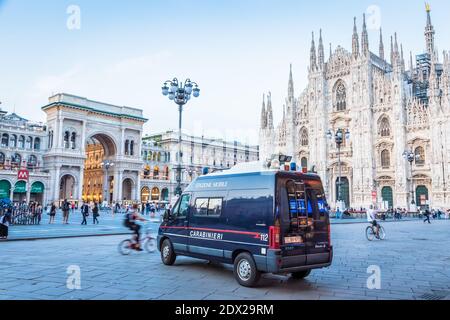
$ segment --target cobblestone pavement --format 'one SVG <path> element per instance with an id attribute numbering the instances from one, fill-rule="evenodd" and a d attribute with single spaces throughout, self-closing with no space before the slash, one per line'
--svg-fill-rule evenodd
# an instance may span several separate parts
<path id="1" fill-rule="evenodd" d="M 333 265 L 326 269 L 316 270 L 305 280 L 294 280 L 287 276 L 264 275 L 259 286 L 251 289 L 239 286 L 233 277 L 231 266 L 209 265 L 204 261 L 180 257 L 174 267 L 162 266 L 158 251 L 152 254 L 144 253 L 122 256 L 118 254 L 117 245 L 125 236 L 120 236 L 9 242 L 0 243 L 1 278 L 0 283 L 0 300 L 19 299 L 49 299 L 53 300 L 88 299 L 100 300 L 119 299 L 131 299 L 135 300 L 158 299 L 192 300 L 203 299 L 218 300 L 265 299 L 417 299 L 448 299 L 450 295 L 450 221 L 436 221 L 431 225 L 415 222 L 389 223 L 384 225 L 387 233 L 387 240 L 368 242 L 364 235 L 365 224 L 342 224 L 332 226 L 335 252 Z M 80 266 L 81 273 L 81 290 L 67 290 L 67 268 L 72 265 Z M 368 268 L 371 264 L 381 267 L 381 290 L 371 290 L 367 288 Z"/>

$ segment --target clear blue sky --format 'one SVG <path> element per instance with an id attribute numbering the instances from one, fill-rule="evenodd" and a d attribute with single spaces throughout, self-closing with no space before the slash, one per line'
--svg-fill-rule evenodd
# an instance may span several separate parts
<path id="1" fill-rule="evenodd" d="M 147 133 L 177 127 L 177 114 L 175 105 L 159 93 L 162 82 L 171 77 L 190 78 L 200 84 L 203 96 L 190 102 L 185 115 L 185 125 L 191 132 L 225 136 L 230 139 L 237 134 L 242 141 L 248 136 L 255 144 L 255 134 L 250 131 L 258 129 L 262 96 L 263 92 L 272 91 L 276 121 L 281 117 L 282 106 L 287 90 L 289 64 L 293 63 L 296 94 L 300 93 L 306 84 L 307 69 L 312 30 L 317 33 L 322 27 L 328 57 L 328 44 L 341 45 L 350 50 L 354 15 L 358 17 L 358 28 L 361 32 L 362 15 L 370 6 L 377 5 L 381 15 L 367 13 L 372 27 L 369 34 L 371 50 L 378 53 L 378 31 L 374 28 L 380 21 L 384 31 L 387 56 L 389 55 L 389 36 L 397 31 L 406 53 L 412 50 L 415 54 L 424 51 L 425 8 L 422 0 L 405 1 L 325 0 L 310 1 L 288 0 L 199 0 L 195 1 L 163 0 L 108 1 L 104 0 L 39 0 L 0 0 L 0 35 L 1 47 L 0 74 L 0 98 L 3 108 L 34 120 L 45 120 L 45 115 L 40 109 L 51 94 L 63 91 L 110 103 L 144 108 L 144 115 L 150 119 L 146 127 Z M 450 2 L 446 0 L 430 0 L 438 50 L 450 49 Z M 69 30 L 66 25 L 69 16 L 66 11 L 69 5 L 78 5 L 81 10 L 81 30 Z"/>

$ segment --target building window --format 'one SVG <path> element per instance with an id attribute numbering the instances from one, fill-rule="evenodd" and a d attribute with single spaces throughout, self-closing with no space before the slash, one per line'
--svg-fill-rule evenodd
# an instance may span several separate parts
<path id="1" fill-rule="evenodd" d="M 37 166 L 37 157 L 33 155 L 30 155 L 27 162 L 27 168 L 30 170 L 32 170 L 36 168 Z"/>
<path id="2" fill-rule="evenodd" d="M 306 157 L 302 157 L 304 158 L 301 158 L 301 165 L 302 169 L 306 169 L 307 170 L 308 165 L 308 161 Z"/>
<path id="3" fill-rule="evenodd" d="M 2 137 L 1 141 L 1 145 L 4 149 L 5 148 L 9 146 L 9 135 L 7 134 L 3 134 Z"/>
<path id="4" fill-rule="evenodd" d="M 13 169 L 20 168 L 21 166 L 22 157 L 18 154 L 14 154 L 13 156 L 12 154 L 11 161 L 11 166 Z"/>
<path id="5" fill-rule="evenodd" d="M 425 165 L 426 160 L 425 155 L 425 151 L 423 147 L 417 147 L 415 150 L 415 161 L 416 165 L 420 166 Z"/>
<path id="6" fill-rule="evenodd" d="M 39 151 L 41 147 L 41 142 L 40 138 L 35 138 L 34 145 L 34 150 Z"/>
<path id="7" fill-rule="evenodd" d="M 17 146 L 17 136 L 13 134 L 12 136 L 11 134 L 10 141 L 10 147 L 12 148 L 16 148 Z"/>
<path id="8" fill-rule="evenodd" d="M 21 149 L 25 149 L 25 138 L 23 135 L 19 137 L 18 148 Z"/>
<path id="9" fill-rule="evenodd" d="M 5 164 L 5 159 L 6 161 L 5 155 L 2 153 L 0 153 L 0 168 L 3 168 Z"/>
<path id="10" fill-rule="evenodd" d="M 70 132 L 68 131 L 67 130 L 64 134 L 64 147 L 67 149 L 69 149 L 70 145 L 70 141 L 69 143 L 70 137 Z"/>
<path id="11" fill-rule="evenodd" d="M 74 131 L 71 135 L 71 149 L 75 150 L 76 148 L 76 134 Z"/>
<path id="12" fill-rule="evenodd" d="M 390 166 L 390 152 L 387 150 L 383 150 L 381 153 L 381 164 L 383 168 L 389 168 Z"/>
<path id="13" fill-rule="evenodd" d="M 388 118 L 384 117 L 385 118 L 382 118 L 379 124 L 379 135 L 382 137 L 389 137 L 391 136 L 391 132 L 390 123 Z"/>
<path id="14" fill-rule="evenodd" d="M 53 146 L 53 140 L 54 132 L 52 131 L 49 132 L 48 143 L 48 149 L 51 149 Z"/>
<path id="15" fill-rule="evenodd" d="M 342 111 L 346 110 L 347 105 L 346 102 L 347 97 L 346 96 L 346 88 L 344 82 L 340 79 L 336 84 L 334 90 L 334 109 L 337 111 Z"/>
<path id="16" fill-rule="evenodd" d="M 309 145 L 309 141 L 308 132 L 306 128 L 302 128 L 304 129 L 301 129 L 300 138 L 301 146 L 307 146 Z"/>
<path id="17" fill-rule="evenodd" d="M 31 150 L 32 150 L 33 146 L 33 138 L 31 137 L 27 137 L 26 142 L 26 149 Z"/>
<path id="18" fill-rule="evenodd" d="M 127 140 L 125 142 L 125 155 L 129 156 L 127 155 L 129 155 L 129 150 L 130 142 L 131 141 Z"/>

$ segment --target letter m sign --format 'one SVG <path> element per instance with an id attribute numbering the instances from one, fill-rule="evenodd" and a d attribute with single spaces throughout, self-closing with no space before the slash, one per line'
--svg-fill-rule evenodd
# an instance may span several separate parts
<path id="1" fill-rule="evenodd" d="M 22 170 L 18 171 L 18 180 L 24 180 L 28 181 L 29 179 L 29 171 L 27 170 Z"/>

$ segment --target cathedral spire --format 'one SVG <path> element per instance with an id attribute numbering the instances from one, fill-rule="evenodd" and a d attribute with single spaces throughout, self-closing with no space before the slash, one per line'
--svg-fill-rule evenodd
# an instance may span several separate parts
<path id="1" fill-rule="evenodd" d="M 311 71 L 315 71 L 317 68 L 316 50 L 315 45 L 314 36 L 314 32 L 312 32 L 312 40 L 311 44 L 310 59 L 310 67 Z"/>
<path id="2" fill-rule="evenodd" d="M 383 37 L 382 30 L 380 27 L 380 36 L 379 51 L 379 55 L 382 60 L 385 60 L 385 55 L 384 48 Z"/>
<path id="3" fill-rule="evenodd" d="M 431 21 L 431 9 L 430 5 L 426 2 L 427 22 L 425 30 L 425 37 L 426 41 L 427 53 L 430 55 L 434 55 L 435 51 L 434 43 L 435 31 Z"/>
<path id="4" fill-rule="evenodd" d="M 319 45 L 318 48 L 318 63 L 320 68 L 322 68 L 324 64 L 325 60 L 324 48 L 322 34 L 322 29 L 320 29 Z"/>
<path id="5" fill-rule="evenodd" d="M 391 56 L 390 58 L 392 67 L 394 64 L 394 47 L 393 40 L 393 36 L 391 36 Z"/>
<path id="6" fill-rule="evenodd" d="M 356 21 L 356 17 L 354 17 L 354 24 L 352 42 L 352 53 L 354 58 L 357 58 L 359 55 L 359 38 L 357 30 Z"/>
<path id="7" fill-rule="evenodd" d="M 273 129 L 274 127 L 273 117 L 273 113 L 271 97 L 271 92 L 269 92 L 267 99 L 268 99 L 267 104 L 267 128 L 269 129 Z"/>
<path id="8" fill-rule="evenodd" d="M 288 83 L 288 96 L 289 98 L 293 98 L 294 96 L 294 84 L 293 79 L 292 64 L 290 64 L 289 82 Z"/>
<path id="9" fill-rule="evenodd" d="M 401 48 L 400 61 L 401 66 L 403 73 L 405 70 L 405 62 L 404 55 L 403 46 L 401 43 L 400 48 Z"/>
<path id="10" fill-rule="evenodd" d="M 414 67 L 413 58 L 412 51 L 410 51 L 410 61 L 409 70 L 410 68 L 411 77 L 413 77 L 414 73 Z"/>
<path id="11" fill-rule="evenodd" d="M 361 38 L 361 42 L 362 54 L 366 56 L 368 56 L 369 52 L 369 40 L 368 35 L 366 21 L 366 17 L 364 13 L 363 16 L 363 26 Z"/>
<path id="12" fill-rule="evenodd" d="M 332 50 L 332 43 L 330 43 L 329 46 L 330 50 L 329 55 L 330 60 L 331 58 L 333 53 Z"/>
<path id="13" fill-rule="evenodd" d="M 265 96 L 263 93 L 263 99 L 261 115 L 261 129 L 266 129 L 267 127 L 267 116 L 265 104 Z"/>

